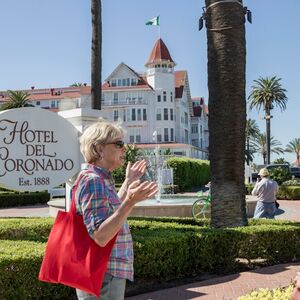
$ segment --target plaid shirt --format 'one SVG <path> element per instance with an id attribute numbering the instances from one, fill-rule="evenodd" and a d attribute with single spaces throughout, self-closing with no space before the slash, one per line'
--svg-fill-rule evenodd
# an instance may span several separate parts
<path id="1" fill-rule="evenodd" d="M 83 215 L 83 221 L 87 228 L 89 235 L 93 238 L 94 231 L 99 227 L 101 223 L 114 213 L 117 210 L 121 203 L 114 186 L 114 183 L 110 173 L 106 170 L 95 166 L 91 164 L 84 164 L 81 172 L 79 176 L 82 176 L 78 185 L 75 199 L 77 212 Z M 126 221 L 119 232 L 108 263 L 107 272 L 113 276 L 126 279 L 133 280 L 133 248 L 132 239 L 128 223 Z"/>

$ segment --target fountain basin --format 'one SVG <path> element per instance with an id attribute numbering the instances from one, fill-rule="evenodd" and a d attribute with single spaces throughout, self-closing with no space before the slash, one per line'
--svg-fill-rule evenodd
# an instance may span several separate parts
<path id="1" fill-rule="evenodd" d="M 191 196 L 175 195 L 170 196 L 172 197 L 162 197 L 159 203 L 154 199 L 145 200 L 135 205 L 132 211 L 131 216 L 165 216 L 188 217 L 192 217 L 192 204 L 196 201 L 197 197 Z M 49 209 L 49 216 L 56 217 L 57 212 L 60 210 L 65 210 L 65 199 L 62 198 L 48 201 Z M 246 195 L 247 215 L 249 217 L 253 217 L 255 208 L 257 202 L 256 197 Z M 208 217 L 210 213 L 210 208 L 208 206 Z"/>

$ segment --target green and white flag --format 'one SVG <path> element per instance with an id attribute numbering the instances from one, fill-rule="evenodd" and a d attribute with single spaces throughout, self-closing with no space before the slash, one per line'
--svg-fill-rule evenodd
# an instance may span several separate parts
<path id="1" fill-rule="evenodd" d="M 157 16 L 151 19 L 145 23 L 147 25 L 158 26 L 160 25 L 159 20 L 159 16 Z"/>

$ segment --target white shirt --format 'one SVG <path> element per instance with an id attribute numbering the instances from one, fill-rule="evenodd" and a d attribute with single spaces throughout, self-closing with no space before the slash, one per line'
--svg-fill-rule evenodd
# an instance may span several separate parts
<path id="1" fill-rule="evenodd" d="M 262 177 L 261 181 L 257 182 L 256 183 L 253 190 L 252 191 L 252 195 L 257 196 L 259 201 L 271 203 L 269 202 L 275 202 L 276 200 L 276 194 L 278 190 L 278 185 L 276 181 L 271 180 L 271 179 L 266 177 Z"/>

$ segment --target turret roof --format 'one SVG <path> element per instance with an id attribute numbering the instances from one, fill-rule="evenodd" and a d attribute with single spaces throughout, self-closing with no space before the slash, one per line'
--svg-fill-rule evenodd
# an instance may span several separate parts
<path id="1" fill-rule="evenodd" d="M 162 39 L 158 39 L 153 48 L 149 58 L 146 64 L 146 67 L 147 65 L 155 63 L 165 61 L 171 62 L 175 64 L 175 63 L 172 58 L 167 47 L 163 41 Z"/>

